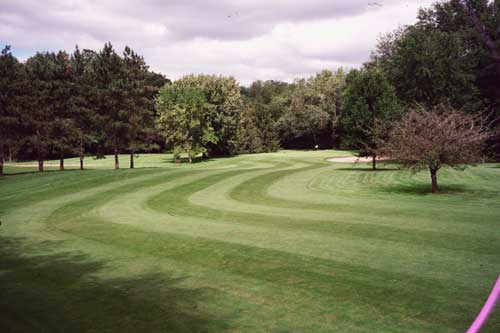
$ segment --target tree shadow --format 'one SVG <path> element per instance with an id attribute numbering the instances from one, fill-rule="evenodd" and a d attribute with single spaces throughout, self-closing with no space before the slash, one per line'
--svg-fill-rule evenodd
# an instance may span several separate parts
<path id="1" fill-rule="evenodd" d="M 160 331 L 193 332 L 224 331 L 229 329 L 228 323 L 219 316 L 202 310 L 202 303 L 207 303 L 217 294 L 214 288 L 188 288 L 180 286 L 185 278 L 173 278 L 161 273 L 135 273 L 130 276 L 103 278 L 103 273 L 108 272 L 109 265 L 114 263 L 94 260 L 85 254 L 68 252 L 53 254 L 61 242 L 49 241 L 27 246 L 24 239 L 0 237 L 0 332 L 36 332 L 40 331 L 61 332 L 156 332 Z M 37 248 L 47 250 L 52 249 L 51 254 L 26 255 L 22 253 L 37 253 Z"/>
<path id="2" fill-rule="evenodd" d="M 3 175 L 8 177 L 11 176 L 23 175 L 32 174 L 36 174 L 55 173 L 59 172 L 61 173 L 77 171 L 82 171 L 82 170 L 78 169 L 66 169 L 62 171 L 58 169 L 48 169 L 50 170 L 45 170 L 42 172 L 41 172 L 37 170 L 24 171 L 18 172 L 12 172 L 6 173 Z M 84 171 L 87 170 L 92 170 L 90 169 L 91 168 L 83 170 Z"/>
<path id="3" fill-rule="evenodd" d="M 66 169 L 62 171 L 57 169 L 58 170 L 44 170 L 42 173 L 37 170 L 14 172 L 4 173 L 4 175 L 0 178 L 1 180 L 3 176 L 8 177 L 27 175 L 39 174 L 41 175 L 46 174 L 59 173 L 63 174 L 69 172 L 78 172 L 76 171 L 84 172 L 88 171 L 115 170 L 111 167 L 107 168 L 96 168 L 89 167 L 82 170 L 77 168 L 73 169 Z M 142 167 L 133 167 L 135 168 L 122 167 L 116 171 L 125 170 L 131 170 L 154 169 L 158 169 L 161 167 L 155 166 L 146 166 Z"/>
<path id="4" fill-rule="evenodd" d="M 422 195 L 426 195 L 433 194 L 431 195 L 454 194 L 459 194 L 467 192 L 471 192 L 471 190 L 462 185 L 440 185 L 438 193 L 432 193 L 431 183 L 427 184 L 407 184 L 409 185 L 400 184 L 387 186 L 383 186 L 377 187 L 377 191 L 381 192 L 393 194 L 405 194 Z"/>
<path id="5" fill-rule="evenodd" d="M 188 157 L 182 157 L 178 159 L 174 159 L 173 157 L 167 158 L 162 159 L 161 163 L 180 164 L 196 164 L 214 161 L 216 160 L 227 159 L 231 159 L 237 156 L 219 156 L 209 157 L 197 156 L 192 159 L 192 163 L 189 163 L 189 161 Z"/>
<path id="6" fill-rule="evenodd" d="M 346 167 L 338 168 L 335 170 L 342 171 L 349 171 L 368 172 L 376 172 L 395 171 L 400 171 L 401 169 L 393 167 L 388 167 L 378 168 L 374 170 L 373 171 L 372 167 L 357 167 L 354 165 L 351 167 Z"/>

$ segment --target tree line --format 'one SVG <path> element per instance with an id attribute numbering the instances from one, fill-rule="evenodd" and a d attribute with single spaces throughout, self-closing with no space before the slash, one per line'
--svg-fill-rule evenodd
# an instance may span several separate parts
<path id="1" fill-rule="evenodd" d="M 64 170 L 64 158 L 70 156 L 80 156 L 80 168 L 84 169 L 84 157 L 90 153 L 100 155 L 111 153 L 115 155 L 115 167 L 119 168 L 118 153 L 129 153 L 131 158 L 130 166 L 133 167 L 135 152 L 153 150 L 161 140 L 154 129 L 155 112 L 154 107 L 154 98 L 159 90 L 168 80 L 161 75 L 150 71 L 143 58 L 128 47 L 124 49 L 122 55 L 118 55 L 110 43 L 106 43 L 101 51 L 81 50 L 77 47 L 73 53 L 69 54 L 64 51 L 55 52 L 38 52 L 24 63 L 19 62 L 12 54 L 9 45 L 3 48 L 0 60 L 0 173 L 5 158 L 33 158 L 37 160 L 40 172 L 44 170 L 44 160 L 50 157 L 58 157 L 60 161 L 60 168 Z"/>
<path id="2" fill-rule="evenodd" d="M 171 149 L 177 159 L 184 152 L 191 162 L 195 156 L 226 156 L 241 153 L 271 152 L 281 148 L 325 148 L 338 147 L 358 150 L 361 156 L 371 156 L 375 170 L 377 157 L 382 155 L 403 156 L 395 153 L 395 137 L 409 139 L 400 132 L 411 122 L 447 122 L 458 114 L 467 118 L 469 123 L 481 123 L 480 129 L 495 133 L 499 125 L 500 108 L 500 56 L 499 50 L 500 2 L 449 0 L 420 10 L 416 24 L 401 27 L 380 39 L 369 60 L 359 69 L 330 71 L 324 70 L 308 78 L 299 78 L 290 83 L 278 81 L 257 81 L 246 87 L 240 86 L 234 78 L 214 75 L 187 75 L 173 82 L 149 69 L 143 58 L 127 47 L 120 56 L 108 42 L 100 51 L 77 49 L 70 55 L 63 51 L 38 53 L 22 64 L 11 54 L 9 46 L 3 49 L 0 59 L 0 169 L 5 157 L 36 158 L 42 171 L 45 158 L 60 157 L 62 169 L 65 156 L 80 156 L 81 169 L 85 155 L 115 155 L 115 168 L 119 167 L 118 154 L 130 153 L 132 168 L 134 155 L 139 152 Z M 450 151 L 442 148 L 438 156 L 428 157 L 427 165 L 458 164 L 478 159 L 445 156 Z M 485 142 L 489 156 L 500 156 L 499 135 L 477 135 Z M 480 147 L 476 142 L 470 146 Z"/>

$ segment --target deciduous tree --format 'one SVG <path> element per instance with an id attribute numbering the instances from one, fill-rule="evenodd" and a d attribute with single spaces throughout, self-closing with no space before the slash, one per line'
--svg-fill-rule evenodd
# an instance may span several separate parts
<path id="1" fill-rule="evenodd" d="M 160 91 L 156 101 L 156 109 L 158 114 L 157 123 L 162 133 L 166 139 L 167 144 L 174 149 L 174 154 L 178 156 L 181 151 L 187 153 L 190 164 L 194 157 L 198 154 L 207 152 L 207 147 L 208 143 L 217 144 L 217 138 L 214 130 L 207 116 L 210 115 L 212 105 L 207 102 L 205 94 L 201 89 L 192 87 L 180 86 L 176 83 L 172 85 L 165 85 Z"/>
<path id="2" fill-rule="evenodd" d="M 401 114 L 401 109 L 398 104 L 396 96 L 393 88 L 381 71 L 376 68 L 364 68 L 360 70 L 351 70 L 346 78 L 346 88 L 344 92 L 342 106 L 342 112 L 340 121 L 343 133 L 344 145 L 351 148 L 357 148 L 360 152 L 360 156 L 368 156 L 372 157 L 372 166 L 375 171 L 376 167 L 376 159 L 378 155 L 379 144 L 387 133 L 392 123 L 400 118 Z"/>
<path id="3" fill-rule="evenodd" d="M 431 176 L 433 194 L 438 192 L 437 172 L 444 166 L 450 166 L 459 169 L 470 163 L 482 162 L 484 158 L 483 150 L 485 141 L 490 137 L 490 132 L 482 117 L 477 115 L 468 115 L 440 105 L 431 110 L 427 111 L 422 108 L 410 111 L 395 127 L 392 131 L 390 137 L 382 149 L 383 154 L 400 163 L 405 167 L 415 171 L 428 169 Z"/>

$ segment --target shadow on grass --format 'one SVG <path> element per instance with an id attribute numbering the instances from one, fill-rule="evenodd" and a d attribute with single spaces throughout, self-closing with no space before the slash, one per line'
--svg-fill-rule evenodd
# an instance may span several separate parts
<path id="1" fill-rule="evenodd" d="M 69 172 L 74 172 L 78 171 L 82 172 L 91 171 L 95 171 L 116 170 L 112 167 L 106 168 L 95 168 L 89 167 L 82 170 L 77 168 L 73 169 L 66 169 L 63 171 L 57 169 L 53 170 L 44 170 L 42 173 L 37 170 L 26 171 L 14 172 L 10 172 L 4 173 L 4 175 L 0 177 L 1 180 L 3 176 L 7 177 L 26 175 L 39 174 L 41 175 L 46 174 L 59 173 L 63 174 Z M 144 166 L 142 167 L 133 167 L 135 168 L 122 167 L 115 171 L 129 170 L 133 170 L 154 169 L 158 169 L 161 167 L 155 166 Z"/>
<path id="2" fill-rule="evenodd" d="M 0 332 L 37 332 L 41 331 L 58 332 L 158 332 L 162 331 L 189 332 L 223 331 L 229 329 L 226 323 L 215 315 L 207 313 L 199 308 L 199 303 L 209 301 L 215 294 L 215 290 L 208 288 L 189 289 L 179 286 L 183 279 L 169 277 L 159 273 L 148 273 L 116 278 L 101 278 L 102 273 L 107 271 L 109 263 L 94 260 L 83 254 L 73 253 L 43 254 L 27 256 L 22 253 L 33 253 L 39 248 L 56 250 L 60 242 L 55 241 L 45 242 L 27 247 L 21 239 L 0 237 Z"/>
<path id="3" fill-rule="evenodd" d="M 60 172 L 61 173 L 69 172 L 74 171 L 82 171 L 83 170 L 78 169 L 66 169 L 62 171 L 58 169 L 54 169 L 56 170 L 45 170 L 42 172 L 41 172 L 37 170 L 24 171 L 16 172 L 9 172 L 4 174 L 4 176 L 13 176 L 20 175 L 35 174 L 54 173 Z M 92 170 L 90 169 L 85 169 L 83 171 L 88 170 Z"/>
<path id="4" fill-rule="evenodd" d="M 162 159 L 161 163 L 180 164 L 195 164 L 209 162 L 217 160 L 226 159 L 231 159 L 237 156 L 224 156 L 206 157 L 198 156 L 192 159 L 192 163 L 189 163 L 189 159 L 186 157 L 182 157 L 176 160 L 177 159 L 171 158 L 166 158 Z"/>
<path id="5" fill-rule="evenodd" d="M 353 166 L 351 167 L 346 167 L 338 168 L 335 170 L 344 171 L 350 171 L 369 172 L 375 172 L 394 171 L 400 171 L 401 169 L 393 167 L 388 167 L 378 168 L 374 170 L 370 167 L 359 167 Z"/>
<path id="6" fill-rule="evenodd" d="M 395 194 L 406 194 L 424 195 L 457 194 L 465 193 L 473 191 L 461 185 L 440 185 L 438 193 L 432 193 L 431 183 L 427 184 L 413 184 L 405 185 L 401 184 L 381 187 L 377 187 L 377 191 L 381 192 Z"/>

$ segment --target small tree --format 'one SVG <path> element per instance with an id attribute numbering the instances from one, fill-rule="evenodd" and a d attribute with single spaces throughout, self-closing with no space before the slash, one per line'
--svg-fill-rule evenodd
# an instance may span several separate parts
<path id="1" fill-rule="evenodd" d="M 207 103 L 204 93 L 201 89 L 186 87 L 180 87 L 175 85 L 165 85 L 160 91 L 156 101 L 156 107 L 158 115 L 157 122 L 159 129 L 165 137 L 167 143 L 174 148 L 174 154 L 177 155 L 182 151 L 187 153 L 190 164 L 194 156 L 200 153 L 206 153 L 208 143 L 217 143 L 217 139 L 208 119 L 210 112 L 210 104 Z"/>
<path id="2" fill-rule="evenodd" d="M 449 166 L 459 169 L 463 169 L 467 163 L 475 163 L 483 161 L 482 148 L 490 133 L 481 116 L 465 114 L 439 104 L 431 112 L 420 109 L 412 110 L 399 122 L 393 130 L 388 141 L 382 149 L 382 154 L 401 163 L 405 167 L 415 171 L 429 169 L 431 176 L 433 193 L 438 192 L 437 173 L 442 166 Z"/>

